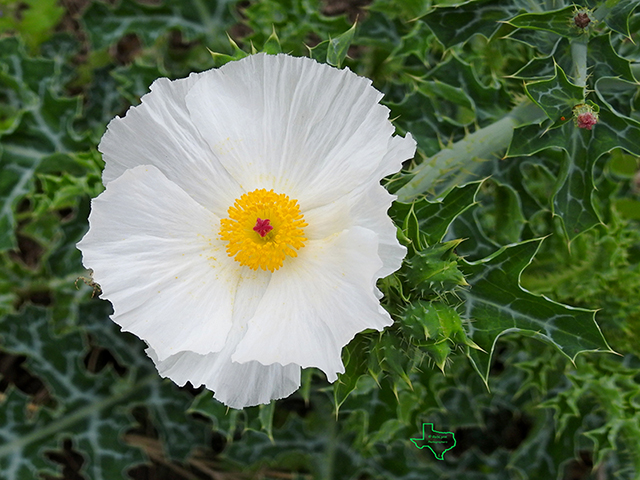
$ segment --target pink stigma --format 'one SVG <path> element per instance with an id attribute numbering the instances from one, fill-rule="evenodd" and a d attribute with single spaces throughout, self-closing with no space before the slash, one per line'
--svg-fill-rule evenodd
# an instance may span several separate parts
<path id="1" fill-rule="evenodd" d="M 270 225 L 270 220 L 268 219 L 264 219 L 257 218 L 256 224 L 253 228 L 253 230 L 257 232 L 262 238 L 274 228 Z"/>

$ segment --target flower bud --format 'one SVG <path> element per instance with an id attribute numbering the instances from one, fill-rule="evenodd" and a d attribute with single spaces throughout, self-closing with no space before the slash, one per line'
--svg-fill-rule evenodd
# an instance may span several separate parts
<path id="1" fill-rule="evenodd" d="M 591 21 L 590 17 L 589 17 L 588 13 L 584 12 L 578 12 L 574 17 L 574 22 L 577 27 L 581 29 L 586 29 Z"/>
<path id="2" fill-rule="evenodd" d="M 593 107 L 587 104 L 580 104 L 573 107 L 574 122 L 578 128 L 592 130 L 592 127 L 598 123 L 598 114 Z"/>

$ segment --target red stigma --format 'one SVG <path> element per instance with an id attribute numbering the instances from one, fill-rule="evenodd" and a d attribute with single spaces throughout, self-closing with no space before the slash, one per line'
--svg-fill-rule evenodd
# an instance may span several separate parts
<path id="1" fill-rule="evenodd" d="M 253 230 L 257 232 L 262 238 L 274 228 L 270 225 L 270 220 L 268 219 L 264 219 L 257 218 L 256 224 L 253 228 Z"/>

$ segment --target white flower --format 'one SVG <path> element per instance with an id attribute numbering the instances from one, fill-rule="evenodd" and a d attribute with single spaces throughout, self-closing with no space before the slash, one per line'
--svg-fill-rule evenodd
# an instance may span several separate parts
<path id="1" fill-rule="evenodd" d="M 221 402 L 238 409 L 288 396 L 300 386 L 300 367 L 320 367 L 332 383 L 344 369 L 340 351 L 358 332 L 370 328 L 381 330 L 393 322 L 380 305 L 375 281 L 399 269 L 405 252 L 386 213 L 393 199 L 379 183 L 382 178 L 399 170 L 403 161 L 414 156 L 415 143 L 411 136 L 397 137 L 388 118 L 389 110 L 378 103 L 382 96 L 366 78 L 303 58 L 259 54 L 180 80 L 157 79 L 139 106 L 111 122 L 99 146 L 106 163 L 103 179 L 107 189 L 91 203 L 90 230 L 79 244 L 85 264 L 114 308 L 113 322 L 144 340 L 160 374 L 180 384 L 206 385 Z"/>

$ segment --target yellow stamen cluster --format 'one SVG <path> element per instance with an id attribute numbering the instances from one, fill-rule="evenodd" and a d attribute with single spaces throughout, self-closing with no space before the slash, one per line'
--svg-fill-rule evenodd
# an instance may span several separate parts
<path id="1" fill-rule="evenodd" d="M 305 240 L 303 228 L 307 226 L 300 211 L 297 200 L 291 200 L 287 195 L 274 193 L 273 190 L 259 189 L 242 195 L 227 211 L 229 218 L 221 220 L 220 238 L 228 243 L 226 247 L 227 254 L 241 264 L 255 270 L 259 268 L 273 272 L 281 267 L 286 257 L 296 257 L 298 249 L 303 248 Z M 273 228 L 264 228 L 266 219 L 268 225 Z"/>

